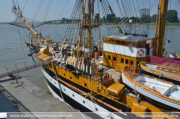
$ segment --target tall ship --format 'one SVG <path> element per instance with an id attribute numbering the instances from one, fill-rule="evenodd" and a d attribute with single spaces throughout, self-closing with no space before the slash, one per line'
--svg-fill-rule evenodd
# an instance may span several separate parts
<path id="1" fill-rule="evenodd" d="M 150 62 L 150 56 L 146 44 L 149 40 L 152 46 L 156 56 L 162 57 L 164 37 L 168 0 L 160 0 L 158 25 L 157 29 L 158 33 L 156 38 L 149 38 L 144 35 L 131 34 L 123 33 L 119 24 L 117 24 L 115 29 L 119 30 L 119 34 L 110 34 L 102 37 L 103 46 L 97 46 L 94 39 L 92 30 L 101 26 L 100 19 L 100 13 L 94 14 L 95 5 L 95 0 L 76 0 L 72 15 L 71 23 L 67 27 L 63 42 L 59 43 L 46 38 L 40 33 L 35 30 L 35 25 L 29 23 L 24 17 L 20 9 L 15 6 L 12 7 L 14 12 L 17 17 L 25 26 L 29 30 L 31 42 L 26 43 L 30 50 L 29 56 L 35 55 L 39 62 L 42 63 L 41 69 L 46 79 L 47 86 L 54 97 L 83 112 L 91 112 L 103 118 L 115 119 L 128 118 L 141 118 L 141 115 L 151 114 L 152 115 L 165 115 L 169 118 L 171 118 L 167 112 L 179 112 L 179 108 L 172 108 L 165 105 L 167 104 L 159 105 L 145 98 L 139 93 L 134 93 L 134 90 L 130 87 L 124 84 L 122 80 L 121 73 L 123 71 L 127 68 L 132 72 L 136 73 L 140 72 L 138 66 L 141 61 Z M 102 10 L 106 15 L 110 13 L 114 16 L 115 22 L 118 23 L 108 0 L 98 0 L 97 2 L 102 6 Z M 115 28 L 111 26 L 108 30 L 112 32 Z M 97 58 L 99 54 L 103 63 L 101 64 L 98 58 Z M 11 24 L 18 26 L 18 24 Z"/>

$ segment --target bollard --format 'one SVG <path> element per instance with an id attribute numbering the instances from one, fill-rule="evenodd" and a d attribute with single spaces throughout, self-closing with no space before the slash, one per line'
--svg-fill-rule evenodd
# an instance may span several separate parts
<path id="1" fill-rule="evenodd" d="M 18 83 L 20 86 L 20 82 L 18 78 Z"/>
<path id="2" fill-rule="evenodd" d="M 18 83 L 18 77 L 16 75 L 16 83 Z"/>

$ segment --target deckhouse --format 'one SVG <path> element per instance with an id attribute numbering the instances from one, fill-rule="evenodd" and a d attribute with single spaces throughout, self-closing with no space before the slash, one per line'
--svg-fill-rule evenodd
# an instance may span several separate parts
<path id="1" fill-rule="evenodd" d="M 114 67 L 116 71 L 120 71 L 120 72 L 126 68 L 124 67 L 128 67 L 131 71 L 136 72 L 138 72 L 138 65 L 140 61 L 146 61 L 146 62 L 150 61 L 149 53 L 146 51 L 149 51 L 149 47 L 147 47 L 146 42 L 152 39 L 145 37 L 129 35 L 109 35 L 111 36 L 102 37 L 103 43 L 103 65 L 110 67 Z"/>

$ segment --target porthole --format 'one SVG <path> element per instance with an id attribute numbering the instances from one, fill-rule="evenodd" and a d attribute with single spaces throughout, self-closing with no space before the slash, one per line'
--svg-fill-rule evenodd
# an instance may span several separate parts
<path id="1" fill-rule="evenodd" d="M 74 97 L 74 94 L 71 95 Z"/>
<path id="2" fill-rule="evenodd" d="M 70 78 L 71 79 L 72 79 L 71 75 Z"/>
<path id="3" fill-rule="evenodd" d="M 65 87 L 64 90 L 65 92 Z"/>
<path id="4" fill-rule="evenodd" d="M 64 75 L 65 77 L 65 74 Z"/>
<path id="5" fill-rule="evenodd" d="M 164 71 L 169 71 L 169 69 L 164 69 Z"/>
<path id="6" fill-rule="evenodd" d="M 85 103 L 84 99 L 83 102 L 84 103 Z"/>
<path id="7" fill-rule="evenodd" d="M 84 82 L 84 86 L 87 86 L 86 82 L 85 84 Z"/>
<path id="8" fill-rule="evenodd" d="M 171 70 L 172 73 L 176 73 L 176 71 L 175 70 Z"/>
<path id="9" fill-rule="evenodd" d="M 53 83 L 56 84 L 56 82 Z"/>
<path id="10" fill-rule="evenodd" d="M 96 111 L 99 111 L 97 110 L 99 109 L 95 108 Z"/>

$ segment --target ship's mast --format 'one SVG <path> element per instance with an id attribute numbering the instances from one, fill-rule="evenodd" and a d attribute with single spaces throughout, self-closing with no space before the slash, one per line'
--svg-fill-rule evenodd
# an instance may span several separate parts
<path id="1" fill-rule="evenodd" d="M 166 19 L 167 14 L 168 2 L 170 0 L 161 0 L 160 3 L 160 11 L 159 15 L 156 16 L 159 17 L 158 26 L 157 36 L 156 49 L 155 55 L 159 57 L 162 57 L 163 49 L 163 44 L 165 43 L 164 38 L 165 33 Z"/>
<path id="2" fill-rule="evenodd" d="M 88 0 L 88 25 L 89 25 L 87 39 L 88 39 L 87 44 L 88 42 L 87 47 L 88 48 L 90 49 L 91 41 L 91 17 L 92 13 L 91 15 L 92 11 L 92 5 L 94 0 Z"/>

